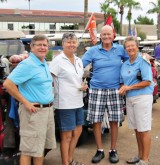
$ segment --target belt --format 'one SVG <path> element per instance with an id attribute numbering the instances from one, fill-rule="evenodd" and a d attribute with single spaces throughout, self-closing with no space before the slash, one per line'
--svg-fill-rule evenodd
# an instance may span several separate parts
<path id="1" fill-rule="evenodd" d="M 50 104 L 35 104 L 34 106 L 39 108 L 43 108 L 50 107 L 54 104 L 52 103 L 48 103 Z"/>

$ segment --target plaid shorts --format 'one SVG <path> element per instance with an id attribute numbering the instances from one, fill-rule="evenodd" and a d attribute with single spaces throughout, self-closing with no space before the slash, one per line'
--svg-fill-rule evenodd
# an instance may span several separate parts
<path id="1" fill-rule="evenodd" d="M 90 89 L 89 92 L 89 100 L 88 109 L 87 120 L 93 123 L 100 122 L 104 121 L 103 120 L 105 110 L 107 110 L 108 115 L 108 119 L 109 121 L 122 122 L 124 117 L 123 109 L 124 103 L 123 97 L 120 95 L 119 94 L 119 90 L 117 89 Z"/>

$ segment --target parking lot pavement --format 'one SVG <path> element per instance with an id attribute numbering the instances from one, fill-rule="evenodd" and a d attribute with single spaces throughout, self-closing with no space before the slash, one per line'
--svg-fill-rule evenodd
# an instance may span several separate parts
<path id="1" fill-rule="evenodd" d="M 126 165 L 126 160 L 137 154 L 137 149 L 135 136 L 134 131 L 130 130 L 128 130 L 127 123 L 127 117 L 126 117 L 125 121 L 122 126 L 122 127 L 119 128 L 119 134 L 117 148 L 119 155 L 120 161 L 116 164 L 119 165 Z M 160 165 L 160 97 L 157 102 L 153 106 L 153 121 L 151 135 L 152 133 L 152 144 L 150 158 L 151 165 Z M 75 155 L 74 159 L 81 162 L 85 163 L 85 165 L 92 165 L 91 160 L 92 156 L 95 154 L 96 150 L 96 146 L 94 140 L 93 132 L 91 130 L 89 134 L 89 135 L 84 144 L 76 148 Z M 57 141 L 57 149 L 50 151 L 46 157 L 44 163 L 44 165 L 61 165 L 61 158 L 59 148 L 59 144 Z M 108 160 L 108 152 L 110 144 L 110 135 L 109 133 L 102 135 L 105 154 L 105 158 L 97 165 L 111 165 Z"/>

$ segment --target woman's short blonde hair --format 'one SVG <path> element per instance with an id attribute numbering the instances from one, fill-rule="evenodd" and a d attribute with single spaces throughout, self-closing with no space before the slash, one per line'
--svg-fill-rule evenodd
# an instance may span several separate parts
<path id="1" fill-rule="evenodd" d="M 127 36 L 129 37 L 126 37 L 123 43 L 125 49 L 126 47 L 125 46 L 126 42 L 131 41 L 135 41 L 137 48 L 139 47 L 139 42 L 137 38 L 138 37 L 131 36 Z"/>

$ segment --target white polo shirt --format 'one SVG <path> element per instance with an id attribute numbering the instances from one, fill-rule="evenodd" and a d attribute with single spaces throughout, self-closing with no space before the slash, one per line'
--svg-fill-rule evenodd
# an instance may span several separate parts
<path id="1" fill-rule="evenodd" d="M 51 73 L 55 75 L 54 80 L 54 97 L 55 95 L 54 103 L 54 107 L 57 109 L 70 109 L 79 108 L 83 106 L 83 92 L 79 90 L 81 87 L 82 81 L 82 77 L 84 72 L 83 69 L 83 65 L 81 59 L 75 56 L 75 60 L 73 65 L 63 52 L 61 54 L 55 57 L 52 61 L 49 66 L 50 70 Z"/>

